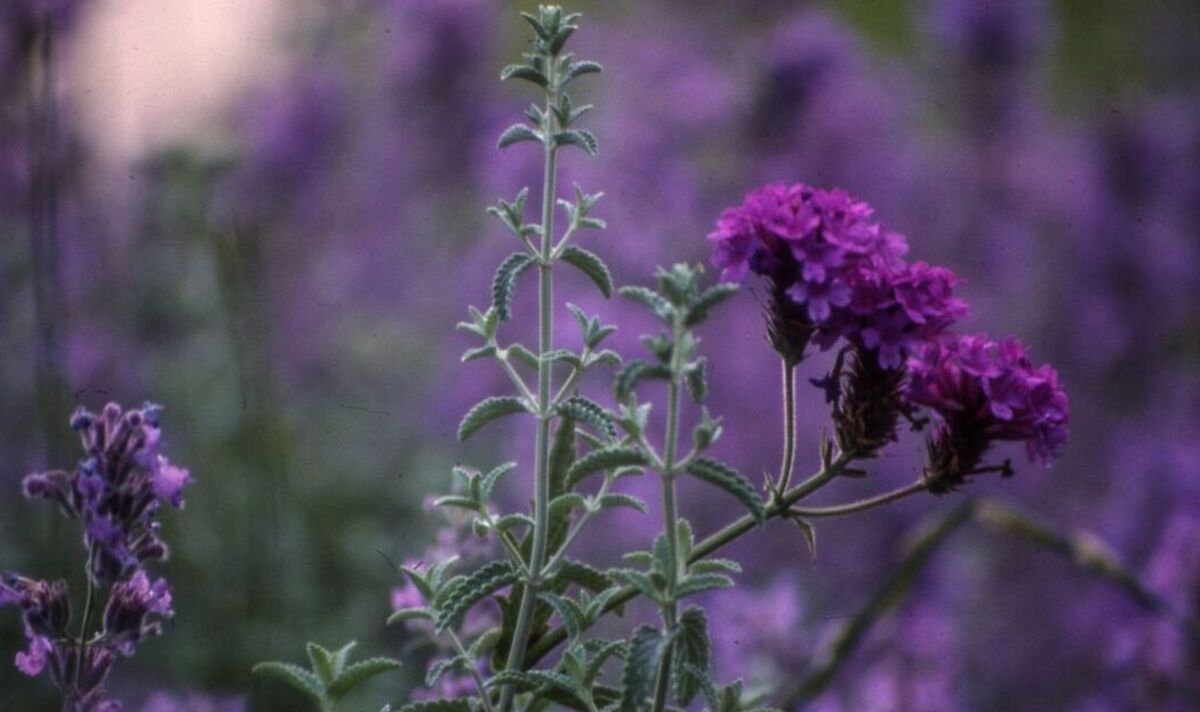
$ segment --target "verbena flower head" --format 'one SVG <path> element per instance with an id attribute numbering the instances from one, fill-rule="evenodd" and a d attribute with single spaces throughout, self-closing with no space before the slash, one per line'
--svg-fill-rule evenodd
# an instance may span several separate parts
<path id="1" fill-rule="evenodd" d="M 159 526 L 155 518 L 161 504 L 183 508 L 183 490 L 190 478 L 188 471 L 173 465 L 161 454 L 160 407 L 151 404 L 124 412 L 117 403 L 109 403 L 99 415 L 81 408 L 71 417 L 71 427 L 81 435 L 85 458 L 73 472 L 58 470 L 26 476 L 23 485 L 26 497 L 47 499 L 56 502 L 67 516 L 82 521 L 85 527 L 84 542 L 91 553 L 90 574 L 97 583 L 110 584 L 142 566 L 145 561 L 166 559 L 168 548 L 159 536 Z"/>
<path id="2" fill-rule="evenodd" d="M 899 369 L 908 353 L 967 314 L 966 303 L 952 294 L 960 280 L 948 269 L 919 262 L 908 266 L 903 259 L 909 248 L 904 237 L 874 220 L 872 207 L 839 189 L 823 190 L 800 184 L 776 184 L 753 190 L 740 206 L 726 209 L 718 219 L 717 228 L 708 237 L 714 245 L 713 264 L 721 269 L 723 279 L 738 281 L 753 273 L 765 277 L 771 286 L 770 336 L 779 353 L 793 362 L 800 360 L 810 339 L 826 350 L 843 337 L 862 350 L 875 352 L 882 368 Z"/>
<path id="3" fill-rule="evenodd" d="M 1059 383 L 1057 371 L 1050 365 L 1035 366 L 1021 343 L 1011 338 L 996 342 L 983 334 L 955 335 L 928 343 L 908 361 L 909 382 L 906 395 L 915 404 L 925 406 L 934 412 L 941 423 L 928 442 L 927 474 L 933 491 L 949 489 L 974 472 L 993 441 L 1024 442 L 1030 461 L 1047 466 L 1058 457 L 1068 435 L 1068 395 Z"/>

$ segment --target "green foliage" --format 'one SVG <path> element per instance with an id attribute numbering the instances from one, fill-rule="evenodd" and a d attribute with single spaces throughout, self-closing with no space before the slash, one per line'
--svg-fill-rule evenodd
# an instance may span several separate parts
<path id="1" fill-rule="evenodd" d="M 686 467 L 687 473 L 724 490 L 740 501 L 747 508 L 757 521 L 762 522 L 765 517 L 765 506 L 759 494 L 752 484 L 728 465 L 710 458 L 697 458 Z"/>
<path id="2" fill-rule="evenodd" d="M 610 441 L 616 439 L 616 429 L 612 415 L 600 405 L 585 397 L 576 395 L 557 405 L 557 411 L 560 415 L 588 425 L 596 432 Z"/>
<path id="3" fill-rule="evenodd" d="M 644 625 L 636 629 L 630 641 L 621 677 L 622 691 L 619 707 L 620 712 L 637 712 L 642 709 L 643 703 L 653 680 L 667 642 L 660 630 Z"/>
<path id="4" fill-rule="evenodd" d="M 678 634 L 672 647 L 673 664 L 671 668 L 676 700 L 681 707 L 686 707 L 700 691 L 702 679 L 707 676 L 711 651 L 707 617 L 703 609 L 693 606 L 684 610 L 679 617 Z"/>
<path id="5" fill-rule="evenodd" d="M 605 263 L 595 254 L 587 250 L 572 245 L 565 248 L 559 256 L 561 260 L 575 266 L 587 276 L 597 287 L 606 298 L 611 297 L 614 289 L 611 275 Z"/>
<path id="6" fill-rule="evenodd" d="M 666 380 L 670 379 L 670 371 L 668 367 L 659 363 L 653 363 L 642 360 L 629 360 L 618 373 L 614 385 L 615 396 L 618 402 L 625 403 L 629 401 L 640 381 L 649 379 Z"/>
<path id="7" fill-rule="evenodd" d="M 500 417 L 521 412 L 528 412 L 529 408 L 523 400 L 515 397 L 492 397 L 484 400 L 473 407 L 464 417 L 460 424 L 458 431 L 458 439 L 463 442 L 483 426 Z"/>
<path id="8" fill-rule="evenodd" d="M 640 468 L 648 465 L 649 461 L 645 454 L 638 448 L 626 445 L 613 445 L 611 446 L 590 451 L 571 466 L 567 474 L 567 481 L 570 485 L 574 485 L 590 474 L 601 471 L 611 471 L 623 468 Z"/>
<path id="9" fill-rule="evenodd" d="M 464 613 L 478 602 L 503 588 L 516 582 L 518 575 L 509 561 L 495 561 L 484 565 L 469 576 L 455 579 L 453 586 L 447 586 L 449 592 L 435 599 L 437 603 L 436 628 L 439 633 L 445 631 Z"/>
<path id="10" fill-rule="evenodd" d="M 507 321 L 511 316 L 511 304 L 515 288 L 515 283 L 520 274 L 533 265 L 537 260 L 526 252 L 518 252 L 511 255 L 501 263 L 494 277 L 492 288 L 492 307 L 500 321 Z"/>
<path id="11" fill-rule="evenodd" d="M 311 669 L 285 662 L 262 662 L 253 668 L 254 673 L 274 677 L 303 693 L 315 702 L 322 711 L 333 710 L 340 699 L 365 681 L 380 674 L 400 667 L 400 662 L 389 658 L 377 657 L 350 664 L 348 658 L 356 643 L 352 642 L 335 651 L 331 651 L 311 641 L 306 647 Z"/>

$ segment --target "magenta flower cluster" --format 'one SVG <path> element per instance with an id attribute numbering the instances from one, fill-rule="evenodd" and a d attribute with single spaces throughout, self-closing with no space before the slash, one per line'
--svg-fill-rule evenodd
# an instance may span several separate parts
<path id="1" fill-rule="evenodd" d="M 1053 367 L 1047 364 L 1035 366 L 1021 343 L 1011 337 L 998 342 L 984 334 L 952 336 L 928 343 L 909 360 L 907 397 L 914 403 L 931 409 L 940 418 L 939 431 L 933 435 L 933 442 L 957 443 L 960 456 L 966 444 L 974 442 L 1009 441 L 1024 442 L 1030 461 L 1049 466 L 1059 455 L 1068 435 L 1068 398 Z M 976 462 L 962 462 L 959 467 L 968 471 Z"/>
<path id="2" fill-rule="evenodd" d="M 172 465 L 161 452 L 160 407 L 151 404 L 127 411 L 111 402 L 97 415 L 80 408 L 72 417 L 70 426 L 80 434 L 86 458 L 71 472 L 57 470 L 26 476 L 23 486 L 26 497 L 53 500 L 65 515 L 82 523 L 90 593 L 84 611 L 90 610 L 92 596 L 107 589 L 108 596 L 97 633 L 88 632 L 86 611 L 78 638 L 67 628 L 71 618 L 70 596 L 64 580 L 52 583 L 6 574 L 0 580 L 0 605 L 13 604 L 21 608 L 29 648 L 16 656 L 16 665 L 23 673 L 36 677 L 49 667 L 54 682 L 63 692 L 69 710 L 108 712 L 121 708 L 118 702 L 106 699 L 105 680 L 118 655 L 131 656 L 140 640 L 161 632 L 161 622 L 173 615 L 171 590 L 165 578 L 152 579 L 145 567 L 149 562 L 166 559 L 168 548 L 162 540 L 156 516 L 163 505 L 183 508 L 183 490 L 191 478 L 187 470 Z"/>
<path id="3" fill-rule="evenodd" d="M 930 408 L 940 421 L 929 442 L 928 476 L 948 489 L 975 471 L 993 441 L 1024 441 L 1031 461 L 1047 465 L 1058 456 L 1067 437 L 1068 399 L 1050 365 L 1034 366 L 1022 345 L 1013 339 L 996 342 L 983 335 L 963 336 L 952 333 L 949 327 L 969 313 L 966 302 L 953 294 L 961 280 L 948 268 L 903 260 L 908 248 L 905 238 L 874 220 L 872 207 L 840 190 L 821 190 L 801 184 L 775 184 L 751 191 L 741 205 L 724 210 L 709 238 L 714 247 L 712 261 L 726 280 L 742 280 L 752 273 L 767 279 L 776 300 L 785 294 L 788 308 L 799 310 L 799 322 L 770 313 L 772 332 L 807 330 L 797 341 L 829 349 L 843 339 L 859 354 L 872 353 L 880 370 L 904 376 L 908 386 L 895 392 L 901 403 L 889 402 L 890 391 L 884 388 L 880 407 L 910 412 L 914 405 Z M 856 372 L 868 378 L 881 378 L 880 372 L 860 369 Z"/>
<path id="4" fill-rule="evenodd" d="M 909 265 L 903 259 L 909 248 L 904 237 L 873 219 L 873 208 L 842 190 L 821 190 L 801 184 L 760 187 L 747 195 L 742 205 L 724 210 L 709 238 L 714 244 L 713 264 L 721 269 L 723 280 L 741 280 L 751 273 L 762 275 L 800 311 L 801 321 L 819 346 L 828 349 L 841 338 L 876 354 L 881 368 L 900 369 L 907 354 L 924 341 L 933 338 L 967 313 L 966 303 L 952 294 L 959 281 L 952 271 L 920 262 Z"/>

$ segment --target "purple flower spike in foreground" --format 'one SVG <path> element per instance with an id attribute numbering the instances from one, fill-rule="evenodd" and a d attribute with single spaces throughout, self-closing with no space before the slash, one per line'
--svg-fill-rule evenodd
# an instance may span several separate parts
<path id="1" fill-rule="evenodd" d="M 29 649 L 16 655 L 15 666 L 26 675 L 37 676 L 47 669 L 64 697 L 64 709 L 76 712 L 116 712 L 121 703 L 106 699 L 105 681 L 117 656 L 130 656 L 145 638 L 162 633 L 161 621 L 173 616 L 171 590 L 165 579 L 151 579 L 145 568 L 152 561 L 166 559 L 168 548 L 159 535 L 158 512 L 163 504 L 182 509 L 184 488 L 191 477 L 187 470 L 171 465 L 161 453 L 160 408 L 151 404 L 127 412 L 111 402 L 98 415 L 79 408 L 70 420 L 71 427 L 81 434 L 85 457 L 73 472 L 59 470 L 29 475 L 22 484 L 26 497 L 53 500 L 68 517 L 80 521 L 87 555 L 88 586 L 80 625 L 72 624 L 70 594 L 64 581 L 49 583 L 6 574 L 0 581 L 0 605 L 12 604 L 21 609 Z M 97 596 L 107 592 L 108 599 L 98 622 L 92 615 Z"/>
<path id="2" fill-rule="evenodd" d="M 1057 458 L 1068 436 L 1068 397 L 1051 365 L 1034 366 L 1021 343 L 1011 338 L 998 342 L 982 334 L 968 336 L 958 335 L 930 343 L 909 360 L 908 398 L 915 404 L 931 408 L 941 423 L 928 441 L 928 461 L 926 473 L 932 492 L 945 491 L 963 482 L 966 476 L 993 468 L 977 469 L 984 455 L 994 441 L 1024 442 L 1030 461 L 1047 466 Z"/>

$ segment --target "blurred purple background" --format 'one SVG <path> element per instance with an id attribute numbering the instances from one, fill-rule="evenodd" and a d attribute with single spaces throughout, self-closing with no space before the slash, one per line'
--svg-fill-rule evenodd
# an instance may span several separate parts
<path id="1" fill-rule="evenodd" d="M 171 456 L 195 475 L 187 511 L 169 520 L 178 621 L 112 682 L 133 709 L 162 710 L 290 709 L 295 699 L 248 674 L 253 661 L 297 656 L 307 638 L 411 658 L 404 676 L 379 681 L 351 705 L 401 699 L 419 680 L 427 652 L 401 630 L 383 628 L 395 575 L 387 563 L 425 552 L 440 522 L 421 502 L 449 485 L 449 466 L 529 458 L 524 425 L 496 429 L 461 451 L 452 432 L 474 400 L 508 386 L 489 362 L 457 363 L 470 339 L 451 330 L 470 304 L 484 305 L 493 268 L 515 245 L 483 207 L 540 180 L 540 157 L 519 147 L 497 153 L 494 139 L 534 97 L 498 81 L 499 68 L 519 54 L 525 31 L 515 12 L 533 4 L 482 0 L 357 0 L 234 4 L 8 0 L 0 11 L 0 367 L 0 567 L 48 577 L 77 568 L 78 544 L 52 513 L 17 495 L 22 474 L 77 457 L 65 420 L 75 404 L 163 402 Z M 1067 456 L 1050 472 L 1023 466 L 1012 481 L 978 481 L 970 490 L 1014 499 L 1067 527 L 1096 531 L 1179 607 L 1200 608 L 1200 11 L 1188 0 L 1143 4 L 1065 0 L 590 2 L 571 4 L 587 14 L 575 50 L 607 67 L 578 97 L 599 107 L 586 122 L 602 142 L 599 158 L 567 157 L 564 184 L 607 193 L 596 210 L 610 228 L 582 239 L 627 283 L 646 283 L 657 264 L 708 260 L 706 235 L 720 210 L 768 180 L 843 187 L 874 205 L 881 220 L 908 236 L 912 258 L 944 263 L 964 276 L 973 314 L 962 329 L 1016 334 L 1061 372 L 1074 406 Z M 957 534 L 813 710 L 1200 710 L 1200 653 L 1123 597 L 1056 558 L 980 529 Z M 895 568 L 900 538 L 923 514 L 954 505 L 954 493 L 822 525 L 816 562 L 795 527 L 772 524 L 737 545 L 748 566 L 735 592 L 712 598 L 718 672 L 786 693 L 839 620 L 855 611 Z M 704 334 L 712 382 L 711 409 L 726 419 L 717 454 L 755 479 L 778 466 L 777 361 L 764 339 L 758 295 L 752 290 L 719 312 Z M 835 483 L 821 501 L 845 501 L 909 482 L 918 468 L 918 438 L 895 445 L 867 480 Z M 650 540 L 654 518 L 604 515 L 580 544 L 605 564 Z M 587 283 L 564 278 L 560 294 L 621 327 L 617 341 L 631 355 L 647 322 L 634 306 L 601 300 Z M 737 504 L 708 489 L 687 488 L 683 508 L 703 534 L 738 514 Z M 800 470 L 809 470 L 828 413 L 816 389 L 801 388 Z M 42 709 L 47 687 L 0 664 L 0 710 Z M 14 615 L 0 618 L 0 650 L 15 650 L 20 635 Z M 529 474 L 508 483 L 510 502 L 525 501 Z M 823 374 L 829 361 L 817 356 L 801 367 L 805 378 Z M 522 283 L 516 309 L 529 313 L 534 289 Z M 558 338 L 570 344 L 577 334 L 563 310 Z M 631 486 L 654 502 L 650 478 Z M 604 398 L 609 385 L 597 378 L 587 389 Z"/>

